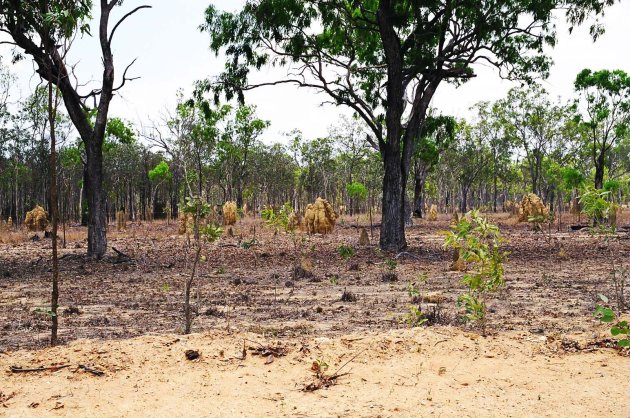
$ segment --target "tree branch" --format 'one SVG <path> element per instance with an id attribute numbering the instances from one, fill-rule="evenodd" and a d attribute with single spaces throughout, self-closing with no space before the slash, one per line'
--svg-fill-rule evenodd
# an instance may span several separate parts
<path id="1" fill-rule="evenodd" d="M 111 45 L 112 40 L 115 33 L 118 27 L 129 17 L 137 12 L 142 9 L 148 8 L 152 8 L 152 6 L 148 5 L 143 5 L 137 7 L 123 16 L 115 25 L 112 30 L 108 39 L 108 43 Z"/>

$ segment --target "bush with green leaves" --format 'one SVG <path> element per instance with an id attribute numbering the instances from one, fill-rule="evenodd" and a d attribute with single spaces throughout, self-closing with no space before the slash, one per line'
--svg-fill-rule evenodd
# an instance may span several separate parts
<path id="1" fill-rule="evenodd" d="M 153 169 L 148 172 L 148 178 L 152 183 L 159 182 L 166 180 L 170 180 L 172 178 L 172 174 L 170 170 L 169 166 L 165 161 L 161 161 L 160 163 L 156 165 Z"/>
<path id="2" fill-rule="evenodd" d="M 196 236 L 198 235 L 204 238 L 209 242 L 213 242 L 220 238 L 223 232 L 222 228 L 212 223 L 207 222 L 207 220 L 212 213 L 212 207 L 206 202 L 201 199 L 194 197 L 187 197 L 183 209 L 184 213 L 192 214 L 193 229 Z"/>
<path id="3" fill-rule="evenodd" d="M 355 251 L 351 246 L 345 245 L 340 245 L 338 249 L 338 252 L 341 257 L 345 260 L 347 260 L 351 258 L 355 255 Z"/>
<path id="4" fill-rule="evenodd" d="M 610 331 L 613 336 L 622 336 L 622 338 L 617 341 L 618 347 L 630 347 L 630 330 L 628 321 L 622 320 L 623 321 L 618 321 L 611 327 Z M 600 294 L 598 296 L 600 300 L 604 305 L 600 304 L 597 305 L 595 311 L 595 316 L 605 323 L 612 324 L 617 318 L 613 309 L 606 305 L 610 302 L 606 296 Z"/>
<path id="5" fill-rule="evenodd" d="M 183 207 L 184 212 L 192 215 L 193 228 L 195 239 L 194 245 L 196 249 L 194 256 L 191 272 L 185 282 L 184 303 L 185 325 L 184 334 L 190 334 L 192 325 L 192 310 L 190 304 L 190 297 L 192 287 L 201 258 L 202 244 L 204 241 L 213 242 L 219 239 L 223 232 L 221 228 L 207 221 L 212 211 L 212 207 L 200 197 L 195 196 L 187 198 Z"/>
<path id="6" fill-rule="evenodd" d="M 606 229 L 604 224 L 609 218 L 612 211 L 617 210 L 610 198 L 612 192 L 598 189 L 590 188 L 583 192 L 580 198 L 580 203 L 582 207 L 582 211 L 591 219 L 593 225 L 591 226 L 601 229 Z"/>
<path id="7" fill-rule="evenodd" d="M 607 216 L 610 208 L 610 202 L 608 198 L 610 192 L 603 190 L 590 188 L 590 189 L 585 190 L 580 199 L 580 203 L 582 204 L 584 212 L 590 217 L 594 219 L 598 218 L 603 219 Z"/>
<path id="8" fill-rule="evenodd" d="M 276 211 L 273 207 L 269 206 L 265 206 L 261 212 L 261 216 L 267 225 L 272 227 L 281 228 L 288 232 L 290 232 L 294 229 L 294 225 L 291 225 L 290 219 L 290 215 L 294 212 L 294 210 L 290 203 L 286 202 L 280 209 Z"/>
<path id="9" fill-rule="evenodd" d="M 409 305 L 409 312 L 402 318 L 402 322 L 411 328 L 418 327 L 424 324 L 428 321 L 421 309 L 421 305 Z"/>
<path id="10" fill-rule="evenodd" d="M 468 287 L 468 291 L 464 294 L 460 295 L 457 304 L 465 309 L 465 320 L 479 322 L 485 335 L 487 306 L 486 301 L 488 293 L 496 291 L 505 286 L 503 264 L 508 253 L 500 251 L 500 244 L 505 241 L 501 236 L 499 228 L 480 215 L 478 211 L 471 211 L 459 220 L 446 235 L 444 247 L 459 250 L 461 256 L 470 270 L 464 274 L 463 281 Z"/>
<path id="11" fill-rule="evenodd" d="M 397 267 L 397 262 L 396 260 L 391 258 L 387 258 L 384 262 L 385 267 L 391 272 L 393 272 Z"/>

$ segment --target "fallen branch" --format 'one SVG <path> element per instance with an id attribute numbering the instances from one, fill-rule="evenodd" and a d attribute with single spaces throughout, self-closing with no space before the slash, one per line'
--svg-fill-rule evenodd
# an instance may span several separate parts
<path id="1" fill-rule="evenodd" d="M 115 264 L 134 260 L 130 256 L 122 252 L 114 247 L 112 247 L 112 250 L 117 253 L 117 260 L 114 262 L 117 263 Z"/>
<path id="2" fill-rule="evenodd" d="M 23 368 L 19 366 L 12 366 L 10 367 L 10 371 L 14 373 L 23 373 L 36 372 L 51 371 L 55 371 L 66 368 L 71 366 L 70 364 L 67 364 L 63 365 L 52 366 L 46 367 L 42 366 L 35 368 Z"/>

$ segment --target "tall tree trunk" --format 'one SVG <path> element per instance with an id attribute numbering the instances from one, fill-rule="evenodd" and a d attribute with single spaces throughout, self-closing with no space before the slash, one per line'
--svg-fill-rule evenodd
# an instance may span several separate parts
<path id="1" fill-rule="evenodd" d="M 414 187 L 413 210 L 413 215 L 421 219 L 424 209 L 424 187 L 428 173 L 428 170 L 426 166 L 420 158 L 416 157 L 414 164 Z"/>
<path id="2" fill-rule="evenodd" d="M 414 188 L 414 192 L 413 213 L 415 217 L 422 218 L 423 213 L 424 209 L 424 187 L 426 179 L 426 175 L 421 174 L 419 175 L 416 173 L 414 180 L 415 183 Z"/>
<path id="3" fill-rule="evenodd" d="M 107 251 L 107 241 L 106 237 L 107 229 L 107 216 L 104 191 L 102 186 L 103 182 L 103 162 L 102 147 L 92 143 L 86 144 L 87 160 L 87 181 L 86 188 L 89 211 L 88 215 L 88 256 L 101 259 Z"/>
<path id="4" fill-rule="evenodd" d="M 602 150 L 595 161 L 595 173 L 594 184 L 596 189 L 603 189 L 603 183 L 605 167 L 605 154 Z"/>
<path id="5" fill-rule="evenodd" d="M 441 80 L 439 76 L 432 75 L 424 77 L 417 88 L 408 120 L 403 129 L 402 121 L 405 111 L 405 93 L 406 85 L 403 72 L 404 54 L 396 28 L 398 18 L 396 10 L 396 2 L 381 0 L 377 14 L 377 21 L 387 64 L 387 81 L 386 86 L 387 102 L 385 118 L 386 132 L 386 141 L 379 134 L 379 146 L 384 165 L 382 219 L 380 243 L 381 250 L 396 251 L 406 248 L 405 231 L 406 184 L 417 138 L 426 118 L 426 114 L 431 100 Z"/>
<path id="6" fill-rule="evenodd" d="M 57 313 L 59 294 L 58 284 L 59 278 L 58 249 L 57 235 L 58 231 L 58 220 L 59 216 L 58 209 L 57 178 L 57 173 L 56 166 L 57 166 L 55 125 L 56 107 L 53 98 L 53 84 L 49 82 L 48 89 L 48 113 L 50 132 L 50 209 L 52 224 L 52 281 L 51 304 L 51 317 L 52 321 L 50 342 L 51 346 L 57 345 L 58 339 L 58 317 Z"/>
<path id="7" fill-rule="evenodd" d="M 498 183 L 497 178 L 496 172 L 494 173 L 493 184 L 493 210 L 495 214 L 497 211 L 498 190 L 497 183 Z"/>
<path id="8" fill-rule="evenodd" d="M 242 183 L 243 183 L 241 179 L 240 178 L 237 187 L 236 196 L 236 200 L 237 208 L 242 209 L 243 207 L 243 188 Z"/>
<path id="9" fill-rule="evenodd" d="M 89 222 L 89 214 L 88 191 L 88 182 L 89 184 L 87 163 L 83 163 L 83 182 L 81 187 L 79 203 L 80 219 L 81 225 L 87 227 Z"/>
<path id="10" fill-rule="evenodd" d="M 382 216 L 380 243 L 380 248 L 387 251 L 398 251 L 406 247 L 405 230 L 404 232 L 405 221 L 404 217 L 405 195 L 404 191 L 406 179 L 402 169 L 400 156 L 396 153 L 386 151 L 383 154 L 384 165 L 385 171 L 383 183 Z"/>
<path id="11" fill-rule="evenodd" d="M 461 208 L 461 213 L 463 214 L 467 212 L 467 206 L 468 208 L 467 202 L 468 188 L 466 188 L 462 187 L 462 196 L 461 205 L 460 210 Z"/>

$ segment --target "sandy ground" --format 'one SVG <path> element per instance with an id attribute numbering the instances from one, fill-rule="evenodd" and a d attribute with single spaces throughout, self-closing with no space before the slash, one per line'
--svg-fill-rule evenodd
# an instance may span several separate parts
<path id="1" fill-rule="evenodd" d="M 214 332 L 206 334 L 150 336 L 114 341 L 78 340 L 64 346 L 33 351 L 24 350 L 0 354 L 0 416 L 13 417 L 69 416 L 74 417 L 236 417 L 240 416 L 359 417 L 409 417 L 429 416 L 452 417 L 630 417 L 630 359 L 609 348 L 588 347 L 586 341 L 576 341 L 577 353 L 565 353 L 561 340 L 527 333 L 508 332 L 486 338 L 451 327 L 433 327 L 335 337 L 271 339 L 255 334 Z M 319 382 L 312 368 L 314 362 L 323 365 L 325 376 L 348 373 L 339 377 L 334 385 L 311 392 L 303 390 L 310 384 Z M 11 373 L 10 366 L 32 367 L 70 365 L 62 370 L 26 373 Z M 270 348 L 287 351 L 285 356 L 255 355 L 253 349 Z M 98 377 L 78 368 L 79 363 L 101 371 L 106 375 Z M 189 362 L 185 355 L 187 349 L 199 350 L 200 358 Z M 243 347 L 247 349 L 246 358 L 242 359 Z"/>

